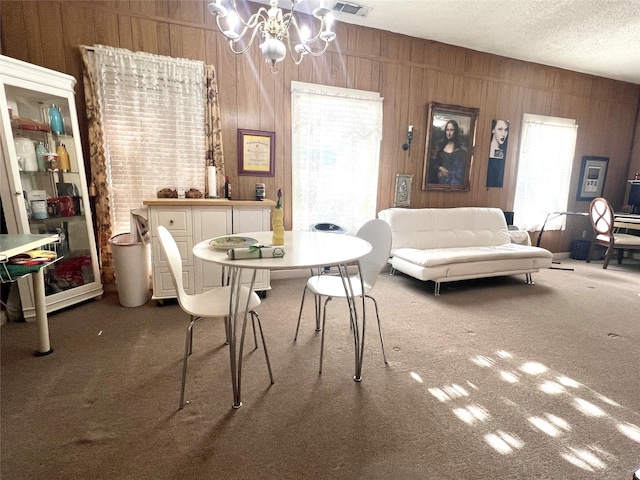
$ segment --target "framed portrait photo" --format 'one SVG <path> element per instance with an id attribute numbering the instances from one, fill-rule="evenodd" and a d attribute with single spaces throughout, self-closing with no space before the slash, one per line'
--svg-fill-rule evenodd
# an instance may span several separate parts
<path id="1" fill-rule="evenodd" d="M 491 125 L 491 132 L 489 158 L 488 162 L 487 171 L 486 187 L 503 187 L 504 176 L 507 153 L 508 137 L 510 125 L 509 120 L 493 119 Z"/>
<path id="2" fill-rule="evenodd" d="M 275 133 L 263 131 L 242 129 L 238 129 L 238 175 L 266 176 L 274 176 L 275 172 Z"/>
<path id="3" fill-rule="evenodd" d="M 411 186 L 413 178 L 413 175 L 405 174 L 396 174 L 395 192 L 394 201 L 394 207 L 410 207 L 411 191 Z"/>
<path id="4" fill-rule="evenodd" d="M 577 193 L 577 201 L 590 201 L 597 197 L 601 197 L 606 176 L 609 158 L 605 157 L 583 156 L 581 169 Z"/>
<path id="5" fill-rule="evenodd" d="M 427 122 L 427 129 L 422 188 L 424 190 L 469 190 L 469 179 L 474 153 L 476 130 L 476 125 L 479 109 L 459 106 L 440 104 L 434 102 L 430 104 Z"/>

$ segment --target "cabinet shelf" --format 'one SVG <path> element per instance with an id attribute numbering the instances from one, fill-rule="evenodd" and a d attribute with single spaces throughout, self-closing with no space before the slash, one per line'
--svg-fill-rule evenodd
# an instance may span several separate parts
<path id="1" fill-rule="evenodd" d="M 82 224 L 86 223 L 86 219 L 85 215 L 81 214 L 82 215 L 65 216 L 49 217 L 41 219 L 30 218 L 29 224 L 33 227 L 39 224 L 47 225 L 63 223 L 78 223 Z"/>

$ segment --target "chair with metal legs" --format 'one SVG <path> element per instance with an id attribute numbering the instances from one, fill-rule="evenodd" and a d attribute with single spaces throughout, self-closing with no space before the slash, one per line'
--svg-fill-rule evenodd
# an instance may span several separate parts
<path id="1" fill-rule="evenodd" d="M 179 409 L 183 409 L 184 403 L 186 378 L 188 363 L 188 358 L 191 354 L 193 345 L 193 327 L 195 323 L 204 318 L 223 318 L 225 322 L 225 331 L 228 337 L 228 327 L 227 322 L 230 317 L 231 297 L 231 290 L 229 286 L 217 287 L 202 293 L 190 295 L 185 292 L 183 282 L 182 260 L 176 243 L 170 232 L 164 226 L 159 226 L 157 230 L 158 236 L 162 250 L 165 254 L 180 306 L 183 311 L 190 315 L 190 322 L 187 328 L 185 343 L 181 389 Z M 260 305 L 261 301 L 257 294 L 246 287 L 242 287 L 238 304 L 242 306 L 247 305 L 247 295 L 249 295 L 248 313 L 250 314 L 253 328 L 255 348 L 258 349 L 255 327 L 255 320 L 257 320 L 262 341 L 271 384 L 274 383 L 270 362 L 259 315 L 255 312 L 255 308 Z M 242 327 L 241 350 L 244 342 L 244 334 L 246 326 L 246 317 Z"/>
<path id="2" fill-rule="evenodd" d="M 354 297 L 364 297 L 373 301 L 375 309 L 384 362 L 387 364 L 377 302 L 369 293 L 373 288 L 381 271 L 388 261 L 392 240 L 391 230 L 388 223 L 380 219 L 373 219 L 364 224 L 357 233 L 357 237 L 361 238 L 369 242 L 373 246 L 372 251 L 358 261 L 359 273 L 349 277 Z M 346 298 L 345 285 L 341 276 L 318 274 L 309 278 L 303 292 L 294 341 L 297 339 L 307 290 L 313 293 L 316 301 L 316 325 L 322 315 L 322 330 L 320 364 L 319 372 L 322 372 L 327 303 L 335 297 Z M 322 305 L 322 297 L 327 297 Z"/>

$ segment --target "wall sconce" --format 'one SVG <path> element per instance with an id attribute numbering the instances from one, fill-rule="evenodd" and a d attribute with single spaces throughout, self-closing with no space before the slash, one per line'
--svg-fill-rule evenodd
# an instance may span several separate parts
<path id="1" fill-rule="evenodd" d="M 407 143 L 403 144 L 402 147 L 403 150 L 406 151 L 410 148 L 413 137 L 413 125 L 409 125 L 408 127 L 407 136 Z"/>

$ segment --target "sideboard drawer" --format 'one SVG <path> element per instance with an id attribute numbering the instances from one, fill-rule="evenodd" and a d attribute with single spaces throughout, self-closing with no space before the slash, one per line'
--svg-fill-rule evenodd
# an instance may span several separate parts
<path id="1" fill-rule="evenodd" d="M 152 215 L 151 224 L 156 228 L 161 225 L 168 229 L 171 232 L 173 236 L 192 236 L 192 214 L 190 208 L 176 208 L 166 207 L 159 209 L 151 209 L 151 217 Z M 153 230 L 152 235 L 156 236 L 157 232 Z"/>

